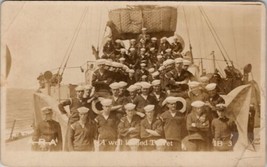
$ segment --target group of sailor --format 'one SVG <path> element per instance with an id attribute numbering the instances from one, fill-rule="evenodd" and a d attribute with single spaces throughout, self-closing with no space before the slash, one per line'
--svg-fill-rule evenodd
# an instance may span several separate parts
<path id="1" fill-rule="evenodd" d="M 231 151 L 237 139 L 238 132 L 234 121 L 226 116 L 226 108 L 224 99 L 219 95 L 216 83 L 209 83 L 209 79 L 206 77 L 197 78 L 187 70 L 192 61 L 183 58 L 181 52 L 183 48 L 182 44 L 174 36 L 174 43 L 170 44 L 165 37 L 161 38 L 159 46 L 156 37 L 150 37 L 143 28 L 141 33 L 137 40 L 131 39 L 128 51 L 120 40 L 116 40 L 114 45 L 110 38 L 104 47 L 102 58 L 97 60 L 98 69 L 93 73 L 92 80 L 92 85 L 80 85 L 76 87 L 76 96 L 60 103 L 58 107 L 62 114 L 66 114 L 69 117 L 65 139 L 65 151 L 134 151 L 138 150 L 147 151 L 159 150 L 172 151 Z M 96 100 L 100 101 L 102 109 L 98 112 L 93 111 L 92 103 Z M 111 96 L 101 96 L 101 92 L 110 91 Z M 40 131 L 35 130 L 35 141 L 40 137 Z M 44 108 L 44 114 L 51 113 L 52 109 Z M 60 145 L 63 139 L 55 137 Z M 65 111 L 65 106 L 69 106 L 69 112 Z M 58 137 L 61 132 L 55 132 Z"/>

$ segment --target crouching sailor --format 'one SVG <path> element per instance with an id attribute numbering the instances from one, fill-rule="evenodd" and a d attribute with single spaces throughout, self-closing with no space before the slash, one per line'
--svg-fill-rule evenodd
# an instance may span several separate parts
<path id="1" fill-rule="evenodd" d="M 94 147 L 95 127 L 93 123 L 93 122 L 88 119 L 88 113 L 89 109 L 85 107 L 81 107 L 77 109 L 79 113 L 79 120 L 69 126 L 71 127 L 68 136 L 68 145 L 69 151 L 93 151 Z"/>
<path id="2" fill-rule="evenodd" d="M 218 118 L 216 118 L 212 121 L 211 128 L 213 136 L 213 142 L 214 150 L 217 151 L 231 151 L 233 148 L 233 146 L 236 141 L 238 133 L 237 134 L 237 129 L 236 125 L 234 121 L 226 117 L 225 115 L 226 105 L 221 103 L 216 105 L 217 115 L 218 113 Z"/>
<path id="3" fill-rule="evenodd" d="M 33 134 L 32 141 L 32 150 L 37 151 L 61 151 L 62 149 L 62 136 L 60 124 L 52 119 L 52 116 L 53 112 L 51 107 L 45 107 L 40 110 L 43 112 L 44 120 L 39 123 L 36 127 Z"/>

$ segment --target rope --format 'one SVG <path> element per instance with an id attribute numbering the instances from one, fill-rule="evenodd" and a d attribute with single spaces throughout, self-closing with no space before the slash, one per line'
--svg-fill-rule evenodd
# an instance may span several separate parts
<path id="1" fill-rule="evenodd" d="M 78 28 L 77 26 L 78 30 L 77 29 L 76 34 L 74 34 L 74 37 L 72 41 L 74 41 L 71 45 L 70 52 L 69 50 L 68 56 L 63 69 L 60 75 L 61 76 L 62 76 L 64 72 L 66 67 L 71 54 L 71 52 L 74 46 L 74 44 L 77 38 L 78 34 L 80 30 L 80 27 L 85 17 L 88 10 L 88 6 L 84 11 L 81 19 L 79 25 L 78 23 Z"/>
<path id="2" fill-rule="evenodd" d="M 217 37 L 217 39 L 219 42 L 224 52 L 225 52 L 228 59 L 231 60 L 228 54 L 221 41 L 216 31 L 208 17 L 203 8 L 204 7 L 201 7 L 203 12 L 207 19 L 207 20 L 209 23 L 211 27 L 214 32 L 216 37 Z M 231 62 L 232 66 L 233 66 L 233 65 Z"/>
<path id="3" fill-rule="evenodd" d="M 216 37 L 214 34 L 212 29 L 211 26 L 210 26 L 208 21 L 207 20 L 207 19 L 204 14 L 200 6 L 199 7 L 201 14 L 206 22 L 211 33 L 213 37 L 214 38 L 217 45 L 223 57 L 225 62 L 226 62 L 227 66 L 229 66 L 228 63 L 227 59 L 226 59 L 222 50 L 221 49 Z"/>

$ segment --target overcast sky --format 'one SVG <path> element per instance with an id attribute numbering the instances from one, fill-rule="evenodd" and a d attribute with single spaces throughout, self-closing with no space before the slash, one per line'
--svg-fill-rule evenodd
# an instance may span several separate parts
<path id="1" fill-rule="evenodd" d="M 88 10 L 82 23 L 75 43 L 72 50 L 68 66 L 78 66 L 82 65 L 88 60 L 95 60 L 92 55 L 90 46 L 100 44 L 104 33 L 105 24 L 108 19 L 108 11 L 115 8 L 124 7 L 128 4 L 110 2 L 103 3 L 81 2 L 17 2 L 7 1 L 2 4 L 1 17 L 1 56 L 5 55 L 5 46 L 8 45 L 12 55 L 12 65 L 10 73 L 7 80 L 8 87 L 25 88 L 38 88 L 37 76 L 42 72 L 54 69 L 60 66 L 75 32 L 75 30 L 84 11 L 88 6 Z M 160 3 L 160 5 L 170 5 L 178 8 L 177 33 L 183 37 L 186 43 L 186 50 L 188 50 L 188 35 L 186 31 L 185 17 L 182 8 L 184 9 L 188 23 L 189 36 L 192 44 L 194 57 L 208 57 L 211 51 L 215 51 L 216 59 L 223 59 L 208 28 L 199 11 L 198 5 L 202 5 L 207 14 L 230 57 L 239 69 L 248 63 L 251 63 L 253 67 L 253 76 L 256 81 L 260 82 L 260 71 L 262 59 L 261 56 L 263 47 L 262 42 L 264 22 L 264 6 L 258 3 L 258 5 L 247 5 L 211 3 L 207 4 L 204 3 L 198 4 L 174 2 L 170 4 Z M 64 84 L 84 82 L 84 73 L 80 73 L 80 69 L 67 69 L 63 77 Z M 211 61 L 204 64 L 208 71 L 212 69 Z M 219 67 L 224 68 L 226 63 L 219 63 Z"/>

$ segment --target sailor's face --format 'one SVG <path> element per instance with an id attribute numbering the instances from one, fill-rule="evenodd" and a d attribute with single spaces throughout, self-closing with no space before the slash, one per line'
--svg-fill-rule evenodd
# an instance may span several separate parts
<path id="1" fill-rule="evenodd" d="M 148 95 L 149 93 L 149 88 L 142 88 L 142 94 L 144 95 Z"/>
<path id="2" fill-rule="evenodd" d="M 168 103 L 167 105 L 169 109 L 169 110 L 174 111 L 176 110 L 176 103 Z"/>
<path id="3" fill-rule="evenodd" d="M 195 107 L 194 109 L 197 114 L 200 115 L 202 113 L 203 109 L 202 107 Z"/>
<path id="4" fill-rule="evenodd" d="M 176 68 L 181 69 L 182 69 L 183 65 L 183 63 L 175 63 Z"/>
<path id="5" fill-rule="evenodd" d="M 127 117 L 128 115 L 131 119 L 135 113 L 135 110 L 126 110 Z"/>
<path id="6" fill-rule="evenodd" d="M 45 113 L 47 114 L 43 114 L 44 120 L 52 120 L 52 115 L 54 114 L 50 113 Z"/>
<path id="7" fill-rule="evenodd" d="M 84 91 L 83 90 L 80 90 L 76 91 L 76 93 L 78 98 L 82 98 L 84 94 Z"/>
<path id="8" fill-rule="evenodd" d="M 84 122 L 87 120 L 87 115 L 89 114 L 85 113 L 79 113 L 80 120 Z"/>
<path id="9" fill-rule="evenodd" d="M 222 110 L 217 110 L 217 113 L 219 117 L 224 117 L 225 116 L 225 112 Z"/>
<path id="10" fill-rule="evenodd" d="M 147 118 L 150 119 L 152 119 L 154 115 L 154 111 L 147 111 L 149 112 L 146 111 L 145 113 Z"/>
<path id="11" fill-rule="evenodd" d="M 189 66 L 187 65 L 183 65 L 183 69 L 187 70 Z"/>
<path id="12" fill-rule="evenodd" d="M 120 92 L 119 89 L 112 89 L 112 93 L 114 96 L 118 96 Z"/>
<path id="13" fill-rule="evenodd" d="M 208 94 L 212 97 L 216 95 L 217 94 L 217 90 L 215 89 L 213 90 L 208 91 Z"/>
<path id="14" fill-rule="evenodd" d="M 98 68 L 102 70 L 105 69 L 105 65 L 104 64 L 100 64 L 99 66 L 98 64 Z"/>
<path id="15" fill-rule="evenodd" d="M 104 115 L 105 114 L 109 114 L 111 110 L 111 106 L 102 106 L 103 110 Z"/>
<path id="16" fill-rule="evenodd" d="M 154 91 L 156 92 L 160 91 L 160 85 L 157 85 L 153 86 Z"/>
<path id="17" fill-rule="evenodd" d="M 133 91 L 129 92 L 129 93 L 131 97 L 135 97 L 136 95 L 136 91 Z"/>

